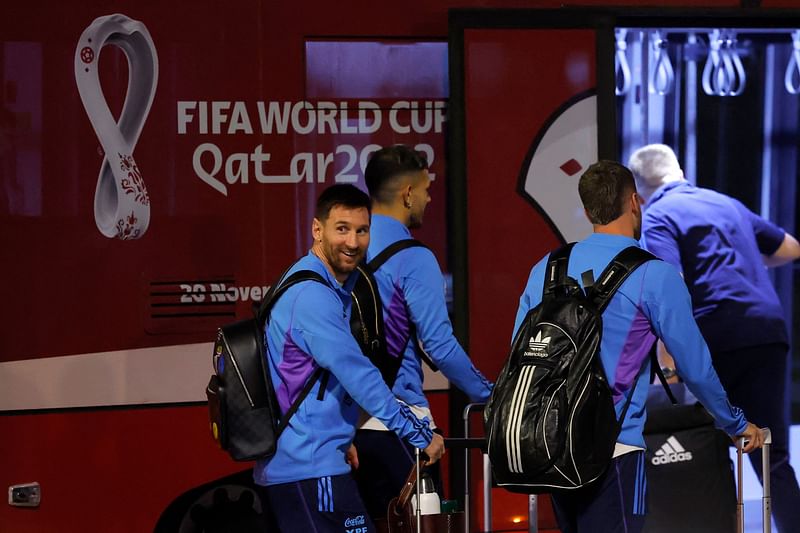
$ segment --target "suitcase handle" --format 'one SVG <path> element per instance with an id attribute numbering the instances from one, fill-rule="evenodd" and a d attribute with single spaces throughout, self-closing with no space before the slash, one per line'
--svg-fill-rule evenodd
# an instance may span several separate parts
<path id="1" fill-rule="evenodd" d="M 492 504 L 491 495 L 491 481 L 486 482 L 491 479 L 491 467 L 485 451 L 485 445 L 484 443 L 483 466 L 484 491 L 483 498 L 483 526 L 482 531 L 489 531 L 491 528 Z M 465 533 L 470 533 L 470 447 L 465 447 L 464 454 L 465 482 L 464 508 L 465 514 Z M 472 411 L 481 411 L 485 408 L 485 403 L 470 403 L 465 407 L 463 412 L 464 428 L 464 434 L 465 440 L 470 438 L 470 415 Z"/>
<path id="2" fill-rule="evenodd" d="M 464 433 L 464 439 L 450 439 L 452 447 L 464 447 L 465 483 L 464 508 L 465 518 L 464 523 L 465 533 L 470 533 L 470 449 L 477 448 L 482 449 L 483 471 L 483 522 L 481 532 L 490 532 L 492 525 L 492 470 L 486 446 L 486 441 L 483 437 L 475 438 L 470 436 L 470 414 L 474 411 L 482 411 L 485 407 L 486 403 L 470 403 L 463 409 Z M 528 518 L 529 524 L 528 533 L 538 533 L 538 502 L 537 495 L 528 495 Z"/>
<path id="3" fill-rule="evenodd" d="M 771 533 L 771 503 L 770 480 L 770 467 L 769 463 L 770 449 L 772 443 L 771 432 L 769 428 L 762 428 L 763 443 L 762 452 L 762 485 L 763 489 L 762 500 L 762 511 L 763 531 L 766 533 Z M 744 533 L 744 512 L 743 489 L 743 448 L 745 444 L 745 437 L 740 437 L 736 440 L 737 456 L 737 533 Z"/>

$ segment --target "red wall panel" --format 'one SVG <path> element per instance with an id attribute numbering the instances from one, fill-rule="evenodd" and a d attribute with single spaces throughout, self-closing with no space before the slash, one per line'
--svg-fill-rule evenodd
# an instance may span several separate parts
<path id="1" fill-rule="evenodd" d="M 467 119 L 467 153 L 469 314 L 471 354 L 489 376 L 496 377 L 507 355 L 519 297 L 526 283 L 530 268 L 559 242 L 545 220 L 516 191 L 522 165 L 533 141 L 552 113 L 570 98 L 595 86 L 595 32 L 587 30 L 466 30 L 465 35 L 465 112 Z"/>

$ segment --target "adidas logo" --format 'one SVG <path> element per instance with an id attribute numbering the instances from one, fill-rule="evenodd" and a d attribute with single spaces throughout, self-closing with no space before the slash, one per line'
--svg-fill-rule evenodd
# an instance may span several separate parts
<path id="1" fill-rule="evenodd" d="M 540 329 L 534 337 L 529 338 L 529 350 L 524 352 L 524 356 L 529 357 L 535 357 L 544 358 L 549 356 L 548 347 L 552 337 L 546 337 L 542 338 L 542 332 Z"/>
<path id="2" fill-rule="evenodd" d="M 674 463 L 692 460 L 692 453 L 684 449 L 674 436 L 670 436 L 667 440 L 655 453 L 651 461 L 652 464 L 657 466 L 672 463 Z"/>

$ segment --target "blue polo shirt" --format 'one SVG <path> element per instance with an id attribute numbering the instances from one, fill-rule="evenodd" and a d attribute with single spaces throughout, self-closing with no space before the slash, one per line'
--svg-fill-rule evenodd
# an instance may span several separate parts
<path id="1" fill-rule="evenodd" d="M 383 304 L 387 343 L 390 355 L 402 358 L 401 366 L 392 390 L 397 397 L 407 404 L 425 407 L 429 405 L 423 390 L 423 369 L 414 346 L 418 342 L 444 375 L 473 401 L 486 401 L 493 387 L 475 367 L 454 336 L 445 301 L 445 283 L 435 256 L 428 248 L 414 247 L 399 251 L 384 263 L 375 274 Z M 396 241 L 412 238 L 409 229 L 399 221 L 391 217 L 373 214 L 371 224 L 371 236 L 366 259 L 370 260 Z"/>
<path id="2" fill-rule="evenodd" d="M 287 272 L 286 277 L 298 270 L 311 270 L 321 275 L 327 282 L 303 281 L 287 289 L 272 309 L 265 336 L 268 366 L 281 411 L 286 412 L 316 368 L 321 367 L 331 372 L 324 393 L 320 395 L 321 380 L 316 383 L 290 420 L 278 441 L 276 454 L 269 459 L 256 462 L 253 479 L 260 485 L 269 485 L 349 473 L 350 467 L 345 461 L 345 453 L 353 440 L 361 407 L 417 448 L 426 448 L 433 437 L 427 419 L 418 419 L 408 407 L 398 402 L 385 384 L 380 373 L 362 353 L 350 331 L 349 320 L 351 293 L 355 280 L 353 275 L 341 286 L 317 256 L 310 252 Z"/>
<path id="3" fill-rule="evenodd" d="M 656 190 L 645 207 L 643 219 L 643 245 L 654 254 L 678 268 L 682 273 L 691 295 L 694 315 L 705 338 L 714 353 L 776 342 L 788 343 L 787 332 L 780 303 L 761 256 L 771 255 L 780 247 L 785 235 L 784 230 L 755 214 L 737 200 L 717 192 L 695 186 L 684 180 L 669 183 Z"/>
<path id="4" fill-rule="evenodd" d="M 675 360 L 676 366 L 689 389 L 713 415 L 719 427 L 731 435 L 740 434 L 747 426 L 742 410 L 731 406 L 711 362 L 709 350 L 691 314 L 691 303 L 686 286 L 675 268 L 663 261 L 647 262 L 631 273 L 612 297 L 602 316 L 603 325 L 600 349 L 600 357 L 612 391 L 618 417 L 633 386 L 637 383 L 617 442 L 631 446 L 646 448 L 642 433 L 646 416 L 645 407 L 650 376 L 649 351 L 657 337 L 662 339 Z M 586 239 L 577 243 L 571 252 L 567 271 L 569 276 L 581 282 L 583 272 L 591 270 L 596 280 L 614 256 L 627 247 L 639 245 L 634 239 L 619 235 L 593 233 Z M 529 310 L 541 303 L 547 256 L 532 269 L 526 288 L 521 296 L 514 329 L 515 334 Z"/>

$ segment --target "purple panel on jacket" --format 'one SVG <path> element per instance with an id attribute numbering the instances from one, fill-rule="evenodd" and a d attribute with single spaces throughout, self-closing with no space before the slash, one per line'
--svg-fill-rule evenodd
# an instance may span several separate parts
<path id="1" fill-rule="evenodd" d="M 287 330 L 284 343 L 282 362 L 278 366 L 278 373 L 281 378 L 281 382 L 276 391 L 279 406 L 282 412 L 286 412 L 292 403 L 296 399 L 315 367 L 313 359 L 294 343 Z"/>
<path id="2" fill-rule="evenodd" d="M 649 353 L 651 347 L 656 338 L 647 319 L 639 309 L 633 319 L 616 369 L 613 390 L 613 399 L 616 404 L 631 387 Z"/>
<path id="3" fill-rule="evenodd" d="M 402 357 L 410 335 L 409 321 L 405 299 L 400 289 L 395 285 L 394 290 L 390 304 L 386 309 L 385 320 L 385 326 L 387 345 L 390 354 L 394 357 Z"/>

